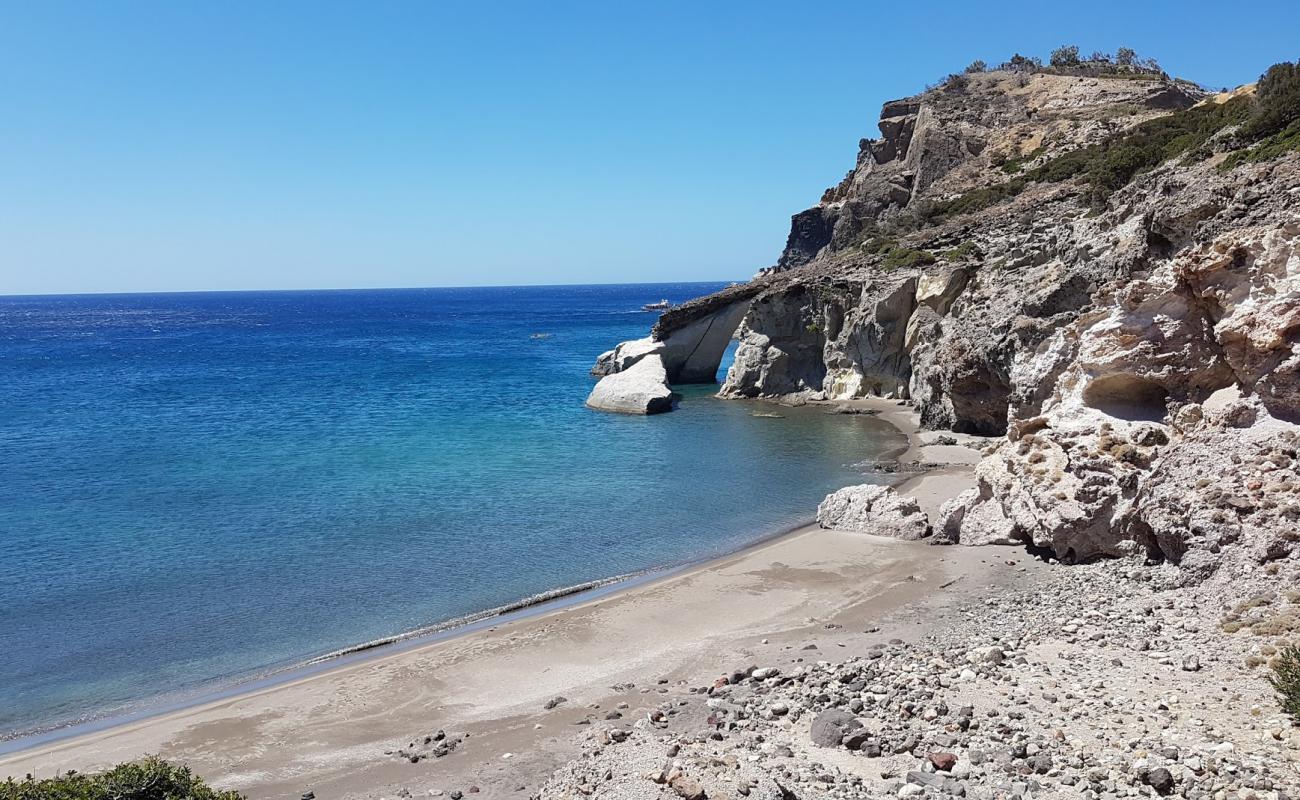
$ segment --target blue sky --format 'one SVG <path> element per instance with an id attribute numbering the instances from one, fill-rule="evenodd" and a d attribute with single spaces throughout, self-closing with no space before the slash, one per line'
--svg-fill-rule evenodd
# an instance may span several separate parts
<path id="1" fill-rule="evenodd" d="M 1158 58 L 1170 72 L 1216 87 L 1251 81 L 1272 62 L 1299 59 L 1300 3 L 1263 1 L 1225 10 L 1222 3 L 1174 2 L 1004 3 L 412 2 L 62 2 L 0 2 L 0 294 L 77 292 L 464 285 L 739 279 L 776 260 L 793 213 L 811 204 L 851 166 L 859 137 L 871 136 L 881 101 L 910 94 L 976 58 L 999 62 L 1015 51 L 1044 56 L 1061 42 L 1111 51 L 1123 44 Z"/>

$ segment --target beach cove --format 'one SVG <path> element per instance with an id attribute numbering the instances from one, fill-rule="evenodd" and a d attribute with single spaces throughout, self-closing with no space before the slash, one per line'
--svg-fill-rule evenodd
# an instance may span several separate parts
<path id="1" fill-rule="evenodd" d="M 189 764 L 217 786 L 238 787 L 252 797 L 293 797 L 310 790 L 320 796 L 384 796 L 384 787 L 478 785 L 490 796 L 531 788 L 574 754 L 574 730 L 604 720 L 636 720 L 670 688 L 710 685 L 719 675 L 746 664 L 788 664 L 817 659 L 821 650 L 846 658 L 887 637 L 921 637 L 941 621 L 943 608 L 1036 566 L 1032 560 L 1001 561 L 996 551 L 947 547 L 803 527 L 718 559 L 601 591 L 597 597 L 573 596 L 557 607 L 544 606 L 430 643 L 409 642 L 370 650 L 326 670 L 205 703 L 0 756 L 0 774 L 41 776 L 69 769 L 88 771 L 154 752 Z M 970 484 L 970 447 L 928 444 L 935 435 L 918 431 L 914 415 L 890 400 L 863 400 L 852 406 L 898 427 L 902 444 L 894 452 L 904 463 L 950 459 L 947 468 L 903 476 L 900 487 L 937 506 Z M 460 741 L 448 755 L 408 758 L 440 730 Z"/>

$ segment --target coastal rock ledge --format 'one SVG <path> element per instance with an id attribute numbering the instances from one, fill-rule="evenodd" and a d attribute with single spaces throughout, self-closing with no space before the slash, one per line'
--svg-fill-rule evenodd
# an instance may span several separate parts
<path id="1" fill-rule="evenodd" d="M 930 529 L 928 518 L 915 498 L 902 495 L 890 487 L 871 484 L 863 484 L 843 488 L 827 496 L 819 506 L 817 512 L 817 521 L 820 527 L 837 530 L 866 533 L 906 540 L 919 540 L 929 535 Z"/>
<path id="2" fill-rule="evenodd" d="M 642 357 L 626 369 L 605 376 L 595 386 L 586 401 L 586 406 L 598 410 L 631 414 L 652 414 L 671 411 L 673 403 L 673 395 L 662 358 L 657 353 Z"/>

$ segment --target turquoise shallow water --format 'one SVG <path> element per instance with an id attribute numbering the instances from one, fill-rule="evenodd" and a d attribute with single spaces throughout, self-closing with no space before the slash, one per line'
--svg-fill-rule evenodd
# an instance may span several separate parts
<path id="1" fill-rule="evenodd" d="M 687 387 L 678 412 L 649 418 L 601 414 L 583 408 L 594 357 L 620 340 L 644 335 L 654 318 L 636 309 L 663 296 L 677 302 L 719 288 L 710 284 L 0 298 L 0 672 L 0 736 L 38 730 L 172 700 L 266 673 L 336 649 L 511 602 L 536 592 L 722 553 L 808 518 L 826 491 L 864 479 L 850 465 L 877 456 L 898 439 L 878 420 L 811 409 L 780 410 L 781 419 L 753 417 L 773 407 L 714 399 L 711 387 Z"/>

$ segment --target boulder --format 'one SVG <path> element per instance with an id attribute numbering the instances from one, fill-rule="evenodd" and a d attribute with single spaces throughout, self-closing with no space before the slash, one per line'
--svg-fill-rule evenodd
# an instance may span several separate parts
<path id="1" fill-rule="evenodd" d="M 814 744 L 821 747 L 839 747 L 846 736 L 862 728 L 862 723 L 851 714 L 837 709 L 822 710 L 813 720 L 810 729 L 810 736 Z"/>
<path id="2" fill-rule="evenodd" d="M 649 337 L 619 343 L 613 350 L 602 353 L 591 370 L 591 374 L 599 376 L 605 376 L 626 370 L 647 355 L 662 354 L 664 350 L 664 344 Z"/>
<path id="3" fill-rule="evenodd" d="M 894 488 L 872 484 L 863 484 L 843 488 L 827 496 L 818 507 L 817 522 L 822 528 L 868 533 L 907 540 L 921 539 L 929 534 L 930 528 L 928 519 L 915 498 L 900 495 Z"/>
<path id="4" fill-rule="evenodd" d="M 651 414 L 671 411 L 673 404 L 673 395 L 661 357 L 655 353 L 642 358 L 624 370 L 607 375 L 596 384 L 586 401 L 586 406 L 598 410 L 632 414 Z"/>

